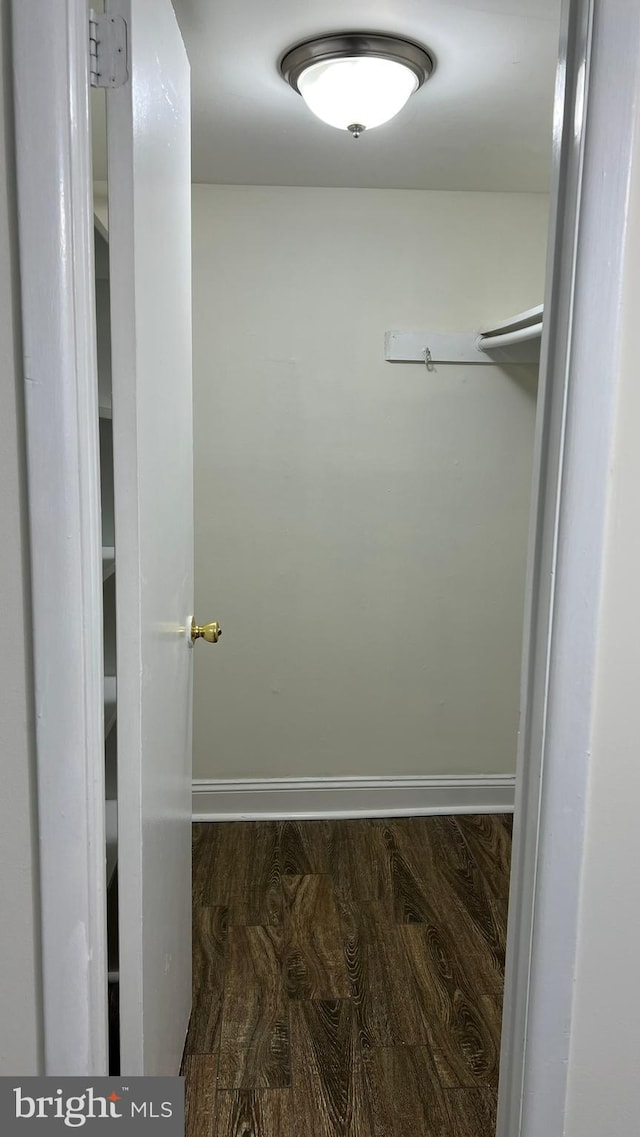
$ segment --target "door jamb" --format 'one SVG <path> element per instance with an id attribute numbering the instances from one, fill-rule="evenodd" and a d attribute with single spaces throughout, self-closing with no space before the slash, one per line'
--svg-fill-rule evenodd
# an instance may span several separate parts
<path id="1" fill-rule="evenodd" d="M 30 538 L 43 977 L 44 1073 L 54 1075 L 106 1075 L 108 1054 L 101 529 L 93 247 L 93 221 L 89 97 L 88 8 L 85 0 L 20 0 L 12 6 L 18 214 Z"/>
<path id="2" fill-rule="evenodd" d="M 497 1137 L 548 1137 L 564 1133 L 568 1082 L 582 864 L 587 809 L 593 697 L 597 666 L 599 606 L 602 587 L 608 483 L 611 461 L 629 181 L 640 83 L 637 49 L 640 38 L 640 7 L 611 0 L 564 0 L 554 121 L 554 174 L 537 431 L 521 694 L 521 712 L 499 1094 Z"/>

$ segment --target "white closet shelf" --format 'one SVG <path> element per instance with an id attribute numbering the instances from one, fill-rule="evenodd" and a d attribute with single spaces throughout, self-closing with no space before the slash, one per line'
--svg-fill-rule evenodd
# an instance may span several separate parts
<path id="1" fill-rule="evenodd" d="M 107 886 L 110 884 L 117 864 L 117 801 L 108 799 L 105 803 L 105 824 L 106 846 L 106 862 Z"/>
<path id="2" fill-rule="evenodd" d="M 93 189 L 94 224 L 103 239 L 108 242 L 109 236 L 108 193 L 106 182 L 94 182 Z"/>
<path id="3" fill-rule="evenodd" d="M 478 347 L 485 352 L 490 351 L 496 348 L 509 346 L 541 338 L 543 326 L 543 304 L 522 312 L 501 323 L 481 330 L 478 339 Z"/>
<path id="4" fill-rule="evenodd" d="M 542 323 L 544 310 L 543 303 L 532 308 L 519 313 L 500 323 L 489 326 L 480 330 L 480 335 L 497 335 L 528 326 L 532 326 Z"/>
<path id="5" fill-rule="evenodd" d="M 478 332 L 450 333 L 388 331 L 385 336 L 385 357 L 388 362 L 418 362 L 428 367 L 441 363 L 481 363 L 486 364 L 537 363 L 539 358 L 539 343 L 543 325 L 543 304 L 517 314 L 502 322 L 482 329 Z"/>
<path id="6" fill-rule="evenodd" d="M 114 546 L 102 546 L 102 559 L 103 581 L 104 583 L 115 571 L 115 550 Z"/>
<path id="7" fill-rule="evenodd" d="M 111 420 L 113 416 L 112 413 L 112 407 L 111 403 L 105 403 L 99 403 L 99 417 L 102 419 L 106 419 Z"/>
<path id="8" fill-rule="evenodd" d="M 104 732 L 106 738 L 113 727 L 116 719 L 116 676 L 104 676 Z"/>

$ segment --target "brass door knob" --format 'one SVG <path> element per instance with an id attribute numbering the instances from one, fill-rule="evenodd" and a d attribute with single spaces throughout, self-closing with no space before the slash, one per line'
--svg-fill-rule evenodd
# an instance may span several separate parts
<path id="1" fill-rule="evenodd" d="M 199 637 L 211 643 L 217 643 L 222 634 L 222 629 L 219 624 L 215 621 L 202 626 L 197 625 L 193 619 L 191 627 L 191 638 L 194 643 Z"/>

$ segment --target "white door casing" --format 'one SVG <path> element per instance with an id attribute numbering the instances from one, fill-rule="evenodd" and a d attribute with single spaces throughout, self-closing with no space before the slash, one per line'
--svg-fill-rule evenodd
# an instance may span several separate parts
<path id="1" fill-rule="evenodd" d="M 628 195 L 640 95 L 640 6 L 615 0 L 564 0 L 555 114 L 555 165 L 549 250 L 536 466 L 538 477 L 533 511 L 525 634 L 521 733 L 516 784 L 516 803 L 503 1022 L 497 1137 L 547 1137 L 564 1134 L 567 1095 L 571 1080 L 573 1005 L 593 730 L 594 693 L 597 683 L 604 550 L 607 530 L 607 498 L 615 448 L 614 421 L 627 229 Z"/>
<path id="2" fill-rule="evenodd" d="M 190 79 L 188 63 L 170 0 L 107 0 L 107 13 L 127 20 L 130 82 L 107 92 L 107 116 L 116 569 L 117 702 L 121 1072 L 127 1075 L 178 1073 L 191 1005 L 191 772 L 192 654 L 185 633 L 193 602 L 190 149 Z"/>
<path id="3" fill-rule="evenodd" d="M 20 0 L 12 9 L 19 231 L 30 539 L 41 910 L 42 974 L 45 1073 L 53 1075 L 99 1075 L 107 1072 L 107 996 L 101 534 L 96 350 L 95 331 L 87 6 L 84 0 Z"/>

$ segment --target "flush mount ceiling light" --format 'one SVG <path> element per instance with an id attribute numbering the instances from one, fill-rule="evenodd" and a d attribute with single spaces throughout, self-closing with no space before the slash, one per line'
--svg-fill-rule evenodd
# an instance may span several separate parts
<path id="1" fill-rule="evenodd" d="M 363 132 L 387 122 L 399 112 L 410 97 L 433 74 L 434 62 L 430 54 L 421 46 L 394 36 L 363 33 L 344 33 L 324 36 L 291 48 L 282 59 L 280 69 L 283 78 L 300 94 L 311 111 L 324 122 L 336 128 L 348 130 L 357 139 Z"/>

